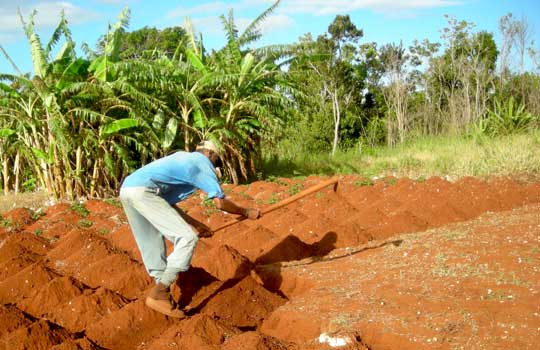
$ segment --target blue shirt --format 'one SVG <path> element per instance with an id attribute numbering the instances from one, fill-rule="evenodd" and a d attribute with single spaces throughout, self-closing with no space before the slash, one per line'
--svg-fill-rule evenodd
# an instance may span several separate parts
<path id="1" fill-rule="evenodd" d="M 140 168 L 125 178 L 122 187 L 146 187 L 155 191 L 169 203 L 172 205 L 184 199 L 194 192 L 197 188 L 202 190 L 207 193 L 208 198 L 224 198 L 225 196 L 221 188 L 212 164 L 206 156 L 198 152 L 185 152 L 181 151 L 156 160 Z"/>

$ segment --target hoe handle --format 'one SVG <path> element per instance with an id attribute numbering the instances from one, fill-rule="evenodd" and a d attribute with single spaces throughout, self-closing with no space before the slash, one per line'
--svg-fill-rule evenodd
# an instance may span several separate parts
<path id="1" fill-rule="evenodd" d="M 265 208 L 261 210 L 261 216 L 269 213 L 283 207 L 304 197 L 308 195 L 318 191 L 330 185 L 334 185 L 334 193 L 337 189 L 338 183 L 337 177 L 334 177 L 298 193 L 280 202 Z M 240 217 L 233 221 L 228 222 L 217 228 L 211 231 L 216 232 L 240 222 L 246 219 L 246 217 Z"/>
<path id="2" fill-rule="evenodd" d="M 330 185 L 334 185 L 334 191 L 338 190 L 337 189 L 338 179 L 334 177 L 298 193 L 275 204 L 272 205 L 261 210 L 261 216 L 265 214 L 269 213 L 283 207 L 304 197 L 308 195 L 318 191 Z"/>

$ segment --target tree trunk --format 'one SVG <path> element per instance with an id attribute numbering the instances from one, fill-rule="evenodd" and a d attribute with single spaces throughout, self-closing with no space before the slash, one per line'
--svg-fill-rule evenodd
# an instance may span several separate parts
<path id="1" fill-rule="evenodd" d="M 335 89 L 332 95 L 333 108 L 334 124 L 334 138 L 333 142 L 332 155 L 335 155 L 339 140 L 340 118 L 341 120 L 340 111 L 337 89 Z"/>

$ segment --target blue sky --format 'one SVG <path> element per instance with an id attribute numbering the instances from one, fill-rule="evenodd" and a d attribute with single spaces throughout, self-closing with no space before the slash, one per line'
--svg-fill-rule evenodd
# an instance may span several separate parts
<path id="1" fill-rule="evenodd" d="M 315 37 L 327 31 L 328 26 L 337 14 L 349 14 L 357 27 L 364 30 L 364 36 L 361 42 L 376 42 L 380 44 L 403 41 L 407 45 L 415 39 L 421 40 L 425 38 L 437 42 L 440 37 L 440 30 L 446 26 L 445 14 L 475 23 L 477 29 L 493 32 L 498 40 L 498 18 L 510 12 L 519 18 L 525 15 L 532 28 L 535 47 L 540 50 L 540 0 L 307 0 L 282 0 L 281 4 L 263 26 L 264 37 L 260 44 L 296 42 L 301 35 L 309 32 Z M 61 9 L 65 10 L 74 39 L 79 47 L 84 41 L 93 48 L 98 37 L 106 32 L 108 23 L 114 23 L 123 6 L 128 6 L 131 11 L 130 31 L 146 26 L 160 28 L 183 25 L 186 17 L 190 17 L 197 31 L 202 31 L 206 48 L 219 48 L 225 43 L 219 16 L 233 9 L 236 22 L 241 29 L 271 4 L 271 0 L 173 1 L 113 0 L 73 0 L 59 1 L 37 0 L 0 0 L 0 44 L 6 50 L 22 71 L 31 71 L 31 61 L 28 45 L 17 14 L 18 7 L 26 18 L 33 9 L 37 9 L 36 26 L 43 42 L 47 42 L 58 21 Z M 14 72 L 7 60 L 0 53 L 0 72 Z"/>

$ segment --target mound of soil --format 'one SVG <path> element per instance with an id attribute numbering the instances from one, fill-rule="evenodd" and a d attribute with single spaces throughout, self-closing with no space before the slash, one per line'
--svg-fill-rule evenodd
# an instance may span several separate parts
<path id="1" fill-rule="evenodd" d="M 540 309 L 538 305 L 540 258 L 540 206 L 540 183 L 522 183 L 505 177 L 483 181 L 467 177 L 453 183 L 437 177 L 420 182 L 407 179 L 384 178 L 373 183 L 354 176 L 343 176 L 335 193 L 330 186 L 253 221 L 246 220 L 199 240 L 190 270 L 181 274 L 171 290 L 173 298 L 187 313 L 186 319 L 172 320 L 144 306 L 145 295 L 154 283 L 147 273 L 121 207 L 93 199 L 75 207 L 64 202 L 50 207 L 41 216 L 27 209 L 16 209 L 3 214 L 3 226 L 0 230 L 0 349 L 92 349 L 216 349 L 307 350 L 336 348 L 351 349 L 402 349 L 445 348 L 535 349 L 540 332 Z M 327 179 L 312 176 L 302 181 L 282 179 L 240 186 L 224 185 L 227 195 L 243 205 L 265 208 Z M 214 228 L 237 218 L 204 205 L 200 192 L 179 204 L 180 209 Z"/>

